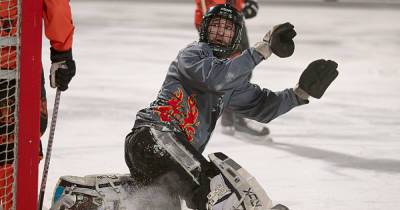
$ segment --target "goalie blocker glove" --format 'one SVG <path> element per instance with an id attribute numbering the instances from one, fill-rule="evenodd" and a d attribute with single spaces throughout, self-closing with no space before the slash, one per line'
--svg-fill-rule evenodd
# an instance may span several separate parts
<path id="1" fill-rule="evenodd" d="M 51 48 L 51 59 L 52 63 L 50 71 L 50 84 L 52 88 L 57 88 L 63 91 L 67 90 L 70 82 L 74 76 L 76 72 L 76 68 L 75 63 L 72 57 L 72 50 L 64 51 L 63 52 L 55 50 L 54 48 Z"/>
<path id="2" fill-rule="evenodd" d="M 298 83 L 294 90 L 297 96 L 301 98 L 306 99 L 310 96 L 315 98 L 320 99 L 326 90 L 333 81 L 338 75 L 337 69 L 338 65 L 335 61 L 329 60 L 320 59 L 310 63 L 301 75 Z"/>

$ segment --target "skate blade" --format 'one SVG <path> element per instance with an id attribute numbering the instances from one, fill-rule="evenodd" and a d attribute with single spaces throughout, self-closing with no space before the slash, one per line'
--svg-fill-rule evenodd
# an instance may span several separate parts
<path id="1" fill-rule="evenodd" d="M 230 136 L 234 136 L 235 132 L 235 130 L 233 126 L 222 126 L 221 130 L 222 134 L 228 135 Z"/>
<path id="2" fill-rule="evenodd" d="M 273 143 L 273 140 L 271 136 L 270 135 L 258 136 L 252 135 L 247 133 L 239 132 L 236 131 L 233 136 L 234 137 L 241 140 L 248 141 L 252 143 L 262 144 L 266 144 Z"/>

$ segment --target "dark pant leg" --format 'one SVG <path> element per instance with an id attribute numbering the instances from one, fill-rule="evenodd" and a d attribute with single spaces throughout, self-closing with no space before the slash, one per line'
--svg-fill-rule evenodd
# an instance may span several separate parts
<path id="1" fill-rule="evenodd" d="M 221 125 L 224 126 L 233 126 L 234 124 L 234 112 L 228 108 L 225 108 L 221 116 Z"/>
<path id="2" fill-rule="evenodd" d="M 132 177 L 146 184 L 150 183 L 156 178 L 164 174 L 170 170 L 170 164 L 169 155 L 163 150 L 157 146 L 150 131 L 150 128 L 146 127 L 142 127 L 140 128 L 134 129 L 131 133 L 127 135 L 125 142 L 125 160 L 130 170 Z"/>
<path id="3" fill-rule="evenodd" d="M 44 75 L 43 68 L 42 66 L 41 85 L 41 89 L 40 108 L 40 136 L 44 136 L 43 135 L 47 129 L 48 119 L 47 102 L 45 86 L 45 80 Z M 39 155 L 41 160 L 43 158 L 43 154 L 42 143 L 40 139 Z"/>
<path id="4" fill-rule="evenodd" d="M 46 130 L 48 122 L 48 118 L 47 103 L 46 93 L 45 84 L 45 80 L 43 71 L 43 67 L 42 69 L 41 84 L 41 89 L 40 114 L 40 136 L 42 136 Z"/>
<path id="5" fill-rule="evenodd" d="M 236 114 L 231 110 L 228 108 L 229 109 L 225 109 L 221 117 L 221 122 L 222 126 L 229 126 L 233 125 L 234 126 L 236 131 L 241 131 L 254 135 L 258 135 L 262 136 L 270 134 L 269 133 L 269 131 L 267 127 L 263 127 L 262 131 L 257 131 L 247 126 L 247 123 L 243 117 Z M 247 29 L 244 23 L 243 26 L 240 46 L 239 47 L 242 52 L 250 47 L 249 42 L 247 30 Z M 249 74 L 248 81 L 250 81 L 253 74 Z"/>
<path id="6" fill-rule="evenodd" d="M 247 31 L 247 28 L 244 23 L 243 26 L 241 36 L 241 40 L 239 48 L 240 48 L 240 51 L 243 51 L 249 48 L 250 47 L 249 42 Z"/>
<path id="7" fill-rule="evenodd" d="M 156 144 L 149 127 L 145 127 L 135 129 L 129 134 L 127 136 L 125 142 L 125 160 L 133 178 L 138 186 L 138 190 L 133 195 L 146 197 L 137 204 L 140 208 L 142 205 L 144 209 L 161 210 L 177 210 L 181 209 L 180 199 L 180 195 L 184 193 L 183 189 L 186 183 L 173 169 L 177 165 L 170 160 L 170 155 Z M 159 198 L 154 201 L 153 197 Z"/>
<path id="8" fill-rule="evenodd" d="M 221 116 L 221 125 L 224 126 L 234 126 L 235 119 L 238 118 L 242 119 L 242 117 L 236 116 L 234 112 L 228 108 L 225 108 Z M 249 48 L 249 43 L 246 25 L 244 23 L 243 26 L 241 36 L 241 41 L 239 47 L 239 49 L 241 52 Z M 248 80 L 250 81 L 252 75 L 250 72 Z"/>
<path id="9" fill-rule="evenodd" d="M 241 35 L 241 40 L 239 48 L 240 48 L 240 51 L 243 51 L 249 48 L 250 48 L 249 41 L 248 37 L 247 28 L 245 24 L 243 24 L 243 27 Z M 249 76 L 248 80 L 250 81 L 251 77 L 252 77 L 252 73 L 250 73 Z"/>

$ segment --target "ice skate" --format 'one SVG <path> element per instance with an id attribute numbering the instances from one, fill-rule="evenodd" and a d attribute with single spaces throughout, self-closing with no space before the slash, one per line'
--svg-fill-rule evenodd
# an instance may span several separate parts
<path id="1" fill-rule="evenodd" d="M 233 136 L 234 136 L 235 132 L 235 130 L 234 126 L 226 126 L 222 125 L 221 128 L 221 132 L 226 135 Z"/>
<path id="2" fill-rule="evenodd" d="M 226 135 L 233 136 L 238 138 L 247 140 L 248 139 L 258 140 L 271 142 L 272 140 L 269 135 L 271 131 L 267 127 L 260 123 L 245 119 L 241 117 L 236 115 L 230 110 L 225 110 L 222 115 L 221 120 L 221 132 Z"/>
<path id="3" fill-rule="evenodd" d="M 272 206 L 272 210 L 289 210 L 289 208 L 281 204 L 278 204 L 273 207 Z"/>
<path id="4" fill-rule="evenodd" d="M 267 127 L 260 123 L 249 120 L 242 118 L 237 117 L 235 120 L 234 127 L 234 136 L 241 139 L 250 140 L 254 140 L 266 142 L 272 142 L 272 138 L 270 136 L 270 131 Z"/>

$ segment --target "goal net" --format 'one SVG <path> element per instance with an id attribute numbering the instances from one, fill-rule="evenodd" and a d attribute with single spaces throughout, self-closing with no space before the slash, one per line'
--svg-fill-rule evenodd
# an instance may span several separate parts
<path id="1" fill-rule="evenodd" d="M 35 209 L 37 205 L 37 183 L 39 136 L 39 124 L 40 64 L 41 28 L 41 1 L 23 0 L 0 0 L 0 209 L 4 210 L 15 209 Z"/>

